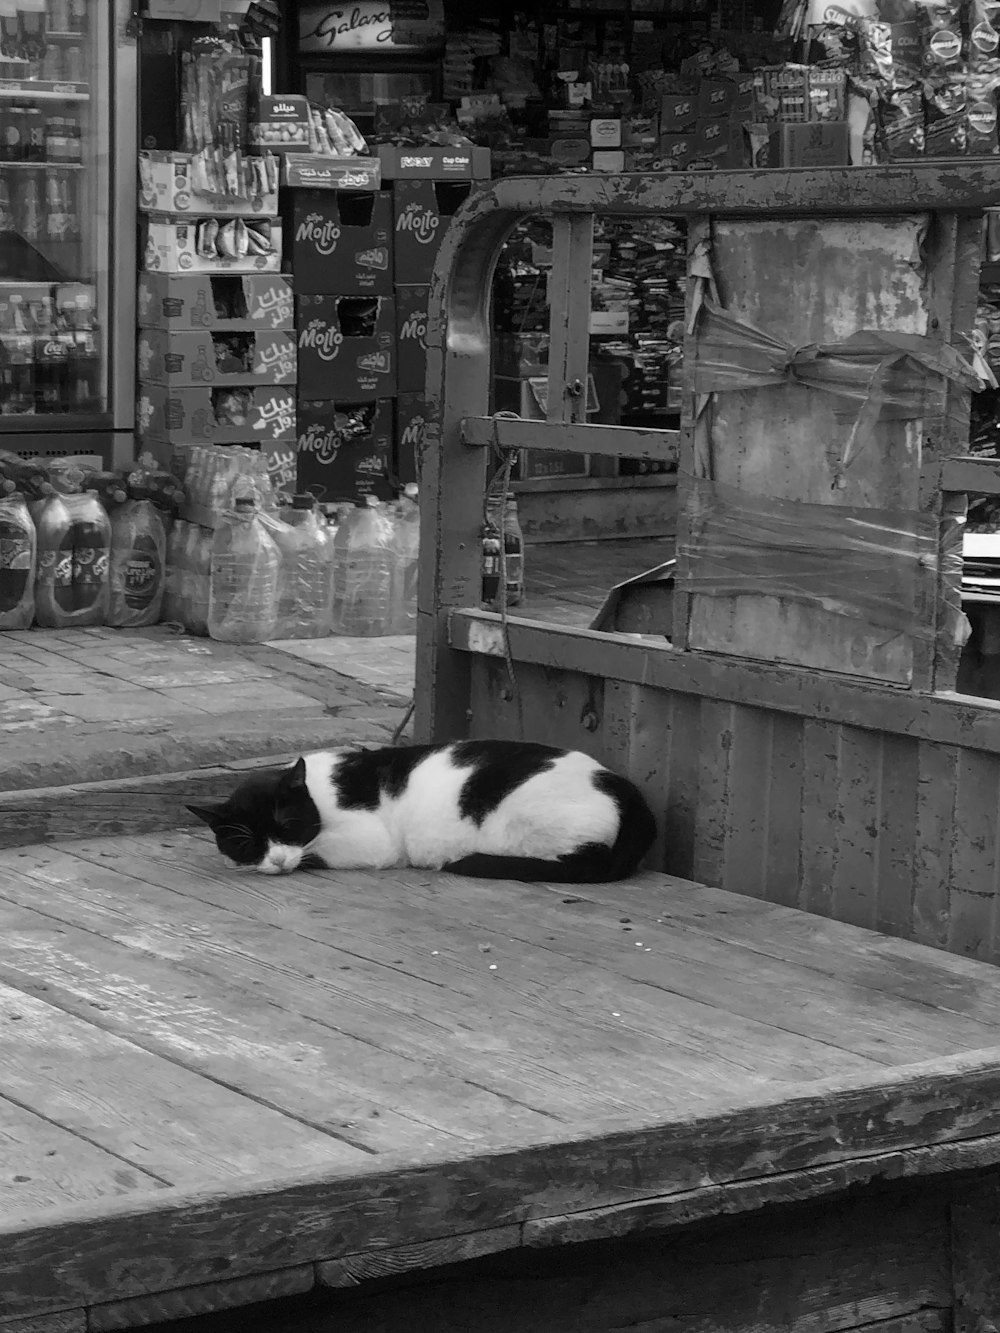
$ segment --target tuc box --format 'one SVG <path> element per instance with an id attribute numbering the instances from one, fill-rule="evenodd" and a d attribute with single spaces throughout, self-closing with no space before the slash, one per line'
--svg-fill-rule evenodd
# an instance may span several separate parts
<path id="1" fill-rule="evenodd" d="M 426 428 L 429 412 L 425 395 L 421 392 L 400 394 L 397 400 L 395 446 L 393 457 L 393 468 L 399 483 L 403 485 L 413 482 L 419 483 L 421 470 Z"/>
<path id="2" fill-rule="evenodd" d="M 297 482 L 299 491 L 313 494 L 319 501 L 329 503 L 356 499 L 369 495 L 389 500 L 395 492 L 391 483 L 393 431 L 393 403 L 384 400 L 370 403 L 334 403 L 327 401 L 300 401 L 299 406 L 297 449 Z"/>
<path id="3" fill-rule="evenodd" d="M 660 134 L 658 145 L 660 155 L 668 165 L 668 169 L 684 169 L 687 165 L 697 154 L 697 142 L 695 133 L 693 129 L 685 133 Z"/>
<path id="4" fill-rule="evenodd" d="M 208 384 L 294 384 L 296 376 L 296 342 L 293 332 L 234 331 L 224 332 L 145 329 L 140 331 L 137 347 L 138 379 L 147 383 L 181 387 Z"/>
<path id="5" fill-rule="evenodd" d="M 420 180 L 397 182 L 394 191 L 394 218 L 395 282 L 401 285 L 425 285 L 430 282 L 435 260 L 450 219 L 469 197 L 474 187 L 470 182 L 460 183 Z"/>
<path id="6" fill-rule="evenodd" d="M 395 294 L 397 333 L 397 389 L 399 393 L 421 393 L 425 391 L 427 364 L 427 349 L 428 307 L 430 290 L 429 286 L 399 286 Z"/>
<path id="7" fill-rule="evenodd" d="M 144 443 L 262 444 L 295 438 L 295 407 L 294 388 L 271 386 L 171 388 L 166 386 L 140 384 L 137 399 L 137 430 Z"/>
<path id="8" fill-rule="evenodd" d="M 336 400 L 355 403 L 392 397 L 396 388 L 396 323 L 394 302 L 388 297 L 343 297 L 308 295 L 297 298 L 298 377 L 300 397 L 304 400 Z"/>
<path id="9" fill-rule="evenodd" d="M 321 295 L 391 295 L 393 276 L 392 262 L 393 208 L 390 193 L 381 191 L 353 192 L 317 191 L 294 191 L 292 210 L 292 268 L 297 292 Z"/>
<path id="10" fill-rule="evenodd" d="M 698 97 L 693 94 L 664 94 L 661 99 L 660 114 L 660 134 L 671 134 L 682 133 L 693 128 L 698 117 Z"/>

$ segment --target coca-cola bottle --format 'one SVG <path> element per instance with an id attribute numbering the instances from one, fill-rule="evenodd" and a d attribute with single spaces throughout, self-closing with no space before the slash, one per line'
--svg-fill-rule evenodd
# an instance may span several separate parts
<path id="1" fill-rule="evenodd" d="M 32 415 L 35 410 L 34 381 L 34 345 L 30 335 L 5 334 L 0 337 L 0 415 Z"/>
<path id="2" fill-rule="evenodd" d="M 34 618 L 34 586 L 36 567 L 36 531 L 23 497 L 18 493 L 0 498 L 0 630 L 21 630 L 29 628 Z"/>
<path id="3" fill-rule="evenodd" d="M 68 382 L 69 354 L 69 341 L 67 335 L 54 330 L 48 334 L 36 338 L 34 343 L 35 359 L 35 392 L 36 410 L 40 413 L 57 413 L 67 411 L 69 404 Z"/>

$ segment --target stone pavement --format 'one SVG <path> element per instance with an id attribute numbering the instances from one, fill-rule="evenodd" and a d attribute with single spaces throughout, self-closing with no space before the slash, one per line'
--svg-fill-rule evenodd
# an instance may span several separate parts
<path id="1" fill-rule="evenodd" d="M 405 638 L 300 640 L 238 647 L 180 634 L 166 625 L 144 630 L 91 629 L 0 633 L 0 792 L 173 773 L 357 741 L 387 744 L 403 717 L 413 686 L 414 640 Z M 587 625 L 612 584 L 664 559 L 662 543 L 617 541 L 534 548 L 529 554 L 529 594 L 520 614 L 567 625 Z"/>

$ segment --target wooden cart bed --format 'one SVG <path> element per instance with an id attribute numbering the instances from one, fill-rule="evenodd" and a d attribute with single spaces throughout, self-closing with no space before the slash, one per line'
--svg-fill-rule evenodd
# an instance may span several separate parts
<path id="1" fill-rule="evenodd" d="M 328 1287 L 341 1312 L 337 1330 L 407 1328 L 419 1298 L 382 1294 L 379 1321 L 349 1288 L 366 1279 L 471 1260 L 506 1264 L 505 1329 L 729 1327 L 717 1310 L 700 1323 L 690 1310 L 725 1296 L 748 1322 L 781 1255 L 801 1251 L 794 1287 L 781 1293 L 790 1327 L 841 1328 L 911 1315 L 921 1328 L 947 1328 L 953 1301 L 979 1302 L 985 1253 L 995 1240 L 991 1167 L 1000 1161 L 1000 970 L 748 897 L 653 874 L 623 885 L 573 890 L 465 880 L 420 872 L 309 874 L 273 879 L 227 870 L 202 834 L 174 833 L 13 849 L 0 853 L 0 1323 L 3 1333 L 114 1329 Z M 673 1246 L 678 1277 L 671 1287 L 662 1258 L 642 1260 L 641 1243 L 699 1222 L 732 1228 L 748 1212 L 751 1261 L 724 1239 L 732 1271 L 711 1281 Z M 449 1317 L 425 1311 L 427 1328 L 494 1328 L 481 1309 L 489 1281 L 453 1285 Z M 620 1288 L 607 1322 L 592 1315 L 599 1271 Z M 589 1254 L 574 1280 L 543 1268 Z M 828 1269 L 854 1269 L 849 1303 Z M 635 1247 L 602 1269 L 601 1246 L 627 1244 Z M 672 1302 L 689 1306 L 690 1322 L 663 1324 Z M 662 1301 L 640 1274 L 657 1271 Z M 510 1268 L 531 1261 L 531 1281 Z"/>

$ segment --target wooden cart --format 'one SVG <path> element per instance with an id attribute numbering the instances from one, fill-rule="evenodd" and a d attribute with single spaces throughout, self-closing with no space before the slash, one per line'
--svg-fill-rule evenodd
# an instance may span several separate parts
<path id="1" fill-rule="evenodd" d="M 995 484 L 993 473 L 959 458 L 970 372 L 944 348 L 970 320 L 982 205 L 1000 197 L 996 169 L 925 168 L 501 183 L 458 219 L 436 280 L 444 340 L 441 434 L 428 460 L 418 723 L 424 735 L 530 734 L 590 748 L 637 776 L 666 822 L 655 871 L 623 884 L 578 888 L 490 883 L 406 870 L 377 875 L 323 872 L 273 880 L 224 868 L 204 831 L 92 839 L 0 851 L 0 1333 L 100 1333 L 190 1316 L 200 1333 L 615 1333 L 619 1330 L 989 1333 L 1000 1325 L 1000 971 L 993 966 L 998 714 L 947 694 L 956 655 L 955 554 L 963 487 Z M 486 446 L 658 452 L 660 435 L 590 430 L 576 422 L 587 304 L 571 276 L 585 260 L 594 211 L 685 212 L 692 218 L 692 303 L 705 298 L 743 358 L 749 338 L 767 386 L 706 389 L 734 358 L 719 345 L 706 367 L 693 322 L 676 646 L 510 621 L 511 691 L 501 620 L 476 610 Z M 550 426 L 486 419 L 489 275 L 496 248 L 519 215 L 552 211 L 567 318 L 554 337 L 556 375 L 570 387 Z M 826 358 L 853 384 L 886 360 L 879 413 L 852 457 L 837 445 L 856 419 L 807 379 Z M 750 496 L 754 578 L 771 579 L 765 598 L 721 555 L 714 485 L 737 522 Z M 820 596 L 802 597 L 804 512 L 848 553 L 856 589 L 830 558 Z M 817 357 L 805 345 L 842 342 L 864 326 L 893 335 L 874 352 Z M 783 540 L 759 541 L 766 519 Z M 845 515 L 861 534 L 845 544 Z"/>

